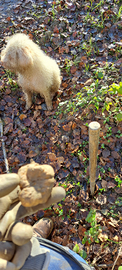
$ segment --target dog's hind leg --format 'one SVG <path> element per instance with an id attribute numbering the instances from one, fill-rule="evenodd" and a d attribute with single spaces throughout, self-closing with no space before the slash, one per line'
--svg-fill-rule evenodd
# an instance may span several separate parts
<path id="1" fill-rule="evenodd" d="M 25 97 L 26 103 L 26 108 L 27 110 L 31 107 L 32 103 L 32 92 L 30 91 L 24 90 Z"/>

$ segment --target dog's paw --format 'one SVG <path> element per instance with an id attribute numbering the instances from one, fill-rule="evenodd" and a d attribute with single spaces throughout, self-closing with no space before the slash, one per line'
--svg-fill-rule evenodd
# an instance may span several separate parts
<path id="1" fill-rule="evenodd" d="M 47 106 L 47 108 L 50 112 L 53 108 L 52 104 L 51 106 Z"/>
<path id="2" fill-rule="evenodd" d="M 30 110 L 30 108 L 32 104 L 33 103 L 27 103 L 25 107 L 27 111 L 29 108 Z"/>

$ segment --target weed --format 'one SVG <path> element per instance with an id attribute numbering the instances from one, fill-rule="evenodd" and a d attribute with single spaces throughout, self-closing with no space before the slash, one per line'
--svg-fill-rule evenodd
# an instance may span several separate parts
<path id="1" fill-rule="evenodd" d="M 11 87 L 11 91 L 12 89 L 13 91 L 17 89 L 18 87 L 18 85 L 16 81 L 12 79 L 14 78 L 12 78 L 14 75 L 14 73 L 10 72 L 12 71 L 6 70 L 6 72 L 4 76 L 5 77 L 9 78 L 8 79 L 8 81 Z M 5 86 L 5 88 L 6 88 L 6 87 Z"/>
<path id="2" fill-rule="evenodd" d="M 57 205 L 60 206 L 55 209 L 56 214 L 60 217 L 61 215 L 63 220 L 64 219 L 63 215 L 63 211 L 62 204 L 60 203 Z"/>
<path id="3" fill-rule="evenodd" d="M 122 197 L 118 197 L 116 201 L 115 202 L 116 205 L 120 207 L 122 206 Z"/>
<path id="4" fill-rule="evenodd" d="M 74 61 L 72 61 L 67 58 L 65 60 L 65 65 L 64 69 L 66 70 L 67 74 L 69 74 L 71 66 L 72 66 L 73 62 Z"/>
<path id="5" fill-rule="evenodd" d="M 102 192 L 104 191 L 105 193 L 106 189 L 104 188 L 99 188 L 99 191 Z"/>
<path id="6" fill-rule="evenodd" d="M 103 124 L 108 123 L 109 123 L 109 119 L 111 118 L 108 117 L 107 116 L 103 122 Z"/>
<path id="7" fill-rule="evenodd" d="M 120 82 L 119 85 L 114 83 L 112 84 L 109 90 L 111 93 L 111 90 L 114 94 L 118 94 L 117 93 L 121 95 L 122 95 L 122 82 Z"/>
<path id="8" fill-rule="evenodd" d="M 93 52 L 95 52 L 95 49 L 93 45 L 92 37 L 91 36 L 88 42 L 85 41 L 85 43 L 84 41 L 81 48 L 86 51 L 87 56 L 89 57 L 92 53 Z"/>
<path id="9" fill-rule="evenodd" d="M 122 134 L 120 130 L 118 130 L 116 135 L 114 135 L 118 138 L 122 137 Z"/>
<path id="10" fill-rule="evenodd" d="M 80 62 L 82 60 L 78 57 L 74 55 L 74 61 L 73 62 L 76 67 Z"/>
<path id="11" fill-rule="evenodd" d="M 86 250 L 85 252 L 82 248 L 81 251 L 78 244 L 76 244 L 73 249 L 73 251 L 80 255 L 83 259 L 86 259 L 87 257 L 87 255 Z"/>
<path id="12" fill-rule="evenodd" d="M 101 166 L 100 171 L 104 174 L 105 173 L 105 169 L 102 167 Z"/>
<path id="13" fill-rule="evenodd" d="M 9 173 L 12 173 L 13 171 L 13 167 L 9 167 Z"/>
<path id="14" fill-rule="evenodd" d="M 98 179 L 101 180 L 102 179 L 100 174 L 99 173 Z"/>
<path id="15" fill-rule="evenodd" d="M 59 216 L 62 216 L 63 214 L 63 209 L 59 210 Z"/>
<path id="16" fill-rule="evenodd" d="M 23 130 L 22 128 L 22 132 L 25 133 L 26 133 L 27 129 L 26 126 Z"/>
<path id="17" fill-rule="evenodd" d="M 121 187 L 122 181 L 117 175 L 115 178 L 115 180 L 118 184 L 117 183 L 117 187 Z"/>
<path id="18" fill-rule="evenodd" d="M 35 10 L 36 10 L 36 6 L 37 5 L 33 4 L 32 5 L 34 9 Z"/>
<path id="19" fill-rule="evenodd" d="M 56 15 L 55 5 L 53 2 L 52 9 L 52 16 L 54 20 Z"/>
<path id="20" fill-rule="evenodd" d="M 103 149 L 105 149 L 105 144 L 103 142 L 101 145 L 102 150 Z"/>
<path id="21" fill-rule="evenodd" d="M 6 76 L 9 78 L 13 78 L 11 77 L 15 74 L 10 71 L 10 70 L 6 70 Z"/>
<path id="22" fill-rule="evenodd" d="M 107 132 L 105 136 L 104 137 L 105 139 L 111 136 L 112 134 L 112 127 L 107 126 Z"/>
<path id="23" fill-rule="evenodd" d="M 118 217 L 118 214 L 116 214 L 114 209 L 108 210 L 111 212 L 109 212 L 111 217 L 116 218 Z"/>
<path id="24" fill-rule="evenodd" d="M 81 208 L 81 204 L 78 202 L 77 206 L 80 208 Z"/>
<path id="25" fill-rule="evenodd" d="M 93 11 L 98 10 L 99 10 L 100 7 L 104 4 L 104 0 L 100 0 L 102 1 L 99 1 L 98 5 L 97 3 L 96 6 L 92 8 L 92 11 L 95 10 Z"/>
<path id="26" fill-rule="evenodd" d="M 88 72 L 90 67 L 89 68 L 89 64 L 85 64 L 85 71 Z"/>
<path id="27" fill-rule="evenodd" d="M 117 16 L 117 19 L 121 18 L 122 14 L 122 6 L 120 6 Z"/>
<path id="28" fill-rule="evenodd" d="M 85 235 L 82 241 L 82 244 L 84 244 L 88 241 L 89 244 L 93 242 L 94 241 L 95 243 L 99 243 L 98 235 L 99 235 L 101 229 L 100 225 L 97 224 L 96 217 L 96 211 L 95 209 L 91 209 L 85 220 L 89 223 L 90 223 L 91 227 L 88 231 L 85 232 Z"/>
<path id="29" fill-rule="evenodd" d="M 119 98 L 121 99 L 120 95 L 121 97 L 122 95 L 122 82 L 121 82 L 118 84 L 113 83 L 109 89 L 109 91 L 108 89 L 109 93 L 115 95 L 115 98 L 113 99 L 112 108 L 111 110 L 110 107 L 110 105 L 108 108 L 104 108 L 108 111 L 109 111 L 110 108 L 111 114 L 112 113 L 114 114 L 114 118 L 119 122 L 122 121 L 122 114 L 120 102 Z M 117 99 L 117 95 L 118 93 L 118 97 Z"/>
<path id="30" fill-rule="evenodd" d="M 99 79 L 103 79 L 104 73 L 104 72 L 102 68 L 98 68 L 98 69 L 94 71 L 95 77 Z"/>
<path id="31" fill-rule="evenodd" d="M 79 182 L 75 184 L 81 188 L 81 183 Z"/>
<path id="32" fill-rule="evenodd" d="M 121 101 L 122 89 L 122 81 L 118 84 L 113 83 L 110 87 L 106 86 L 101 86 L 101 80 L 103 80 L 104 76 L 104 75 L 108 77 L 109 77 L 109 72 L 112 71 L 115 73 L 115 67 L 113 66 L 110 67 L 106 61 L 106 63 L 105 68 L 98 68 L 97 65 L 94 65 L 90 68 L 93 70 L 94 76 L 94 81 L 90 86 L 86 86 L 79 90 L 77 94 L 73 95 L 71 99 L 59 103 L 58 109 L 56 113 L 56 117 L 57 116 L 62 113 L 64 114 L 64 115 L 68 113 L 72 115 L 77 112 L 81 108 L 87 108 L 85 107 L 92 109 L 96 114 L 100 107 L 102 106 L 102 115 L 105 119 L 103 124 L 111 122 L 110 121 L 111 116 L 112 117 L 114 118 L 116 122 L 122 121 Z M 77 65 L 79 59 L 75 58 L 74 61 L 69 59 L 65 59 L 65 64 L 64 68 L 68 74 L 70 73 L 70 69 L 72 65 L 73 64 Z M 86 64 L 85 67 L 86 73 L 89 69 L 89 65 Z M 112 135 L 111 134 L 108 130 L 106 139 L 107 138 Z M 92 40 L 89 40 L 89 43 L 91 47 L 92 45 Z M 108 116 L 106 116 L 105 111 L 109 112 L 108 113 Z M 87 114 L 86 112 L 86 116 L 87 118 Z M 75 89 L 75 84 L 74 87 Z"/>

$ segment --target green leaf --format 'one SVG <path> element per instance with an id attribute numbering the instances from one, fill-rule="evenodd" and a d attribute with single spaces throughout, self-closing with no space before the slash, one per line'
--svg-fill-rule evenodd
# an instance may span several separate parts
<path id="1" fill-rule="evenodd" d="M 100 242 L 99 239 L 95 239 L 95 243 L 99 243 Z"/>
<path id="2" fill-rule="evenodd" d="M 84 259 L 88 258 L 87 257 L 87 255 L 86 251 L 82 250 L 80 250 L 79 255 Z"/>
<path id="3" fill-rule="evenodd" d="M 122 121 L 122 113 L 120 113 L 116 115 L 117 119 L 119 122 Z"/>
<path id="4" fill-rule="evenodd" d="M 116 92 L 118 92 L 118 94 L 122 95 L 122 82 L 120 82 L 119 85 L 114 83 L 112 84 L 110 89 L 109 90 L 109 91 L 113 91 L 115 95 Z"/>
<path id="5" fill-rule="evenodd" d="M 78 244 L 76 244 L 73 249 L 74 252 L 78 253 L 79 252 L 79 248 Z"/>
<path id="6" fill-rule="evenodd" d="M 86 221 L 90 223 L 94 221 L 95 221 L 96 214 L 96 210 L 95 209 L 91 209 L 89 213 L 86 218 Z"/>
<path id="7" fill-rule="evenodd" d="M 91 227 L 89 230 L 91 235 L 93 235 L 95 231 L 94 228 Z"/>
<path id="8" fill-rule="evenodd" d="M 98 72 L 98 78 L 102 79 L 103 77 L 103 73 L 102 72 Z"/>
<path id="9" fill-rule="evenodd" d="M 121 96 L 122 94 L 122 82 L 120 82 L 118 92 Z"/>
<path id="10" fill-rule="evenodd" d="M 88 238 L 88 243 L 91 244 L 91 240 L 89 239 Z"/>
<path id="11" fill-rule="evenodd" d="M 87 240 L 87 237 L 85 236 L 82 241 L 82 244 L 85 244 Z"/>
<path id="12" fill-rule="evenodd" d="M 95 227 L 96 223 L 96 221 L 95 219 L 92 223 L 91 221 L 91 226 L 94 227 Z"/>

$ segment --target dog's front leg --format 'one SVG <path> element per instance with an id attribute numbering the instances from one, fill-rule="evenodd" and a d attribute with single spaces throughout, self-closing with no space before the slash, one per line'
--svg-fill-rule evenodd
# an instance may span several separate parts
<path id="1" fill-rule="evenodd" d="M 43 93 L 47 107 L 48 110 L 52 110 L 53 109 L 51 96 L 49 92 L 45 92 L 47 93 Z"/>
<path id="2" fill-rule="evenodd" d="M 26 103 L 26 108 L 27 110 L 31 107 L 32 103 L 32 92 L 30 91 L 24 90 L 25 97 Z"/>

